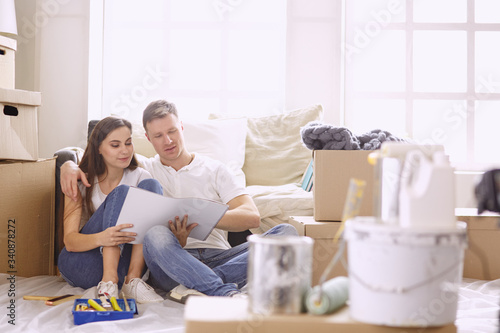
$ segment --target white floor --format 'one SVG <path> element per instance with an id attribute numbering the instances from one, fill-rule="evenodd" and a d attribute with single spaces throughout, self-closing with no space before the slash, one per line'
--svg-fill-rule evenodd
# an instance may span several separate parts
<path id="1" fill-rule="evenodd" d="M 23 295 L 38 295 L 47 296 L 69 294 L 90 294 L 95 292 L 95 287 L 87 290 L 72 287 L 60 278 L 52 276 L 43 276 L 28 278 L 16 277 L 12 285 L 8 274 L 0 274 L 0 332 L 121 332 L 166 332 L 179 333 L 184 332 L 184 305 L 167 300 L 153 304 L 138 305 L 139 314 L 132 319 L 91 323 L 80 325 L 74 325 L 71 309 L 74 302 L 69 302 L 51 307 L 45 305 L 43 301 L 29 301 L 23 300 Z M 500 280 L 488 281 L 465 279 L 460 287 L 458 310 L 456 323 L 459 333 L 499 333 Z M 15 308 L 12 312 L 8 307 L 13 302 Z M 10 325 L 9 320 L 14 320 L 15 325 Z M 12 318 L 8 316 L 12 313 Z"/>

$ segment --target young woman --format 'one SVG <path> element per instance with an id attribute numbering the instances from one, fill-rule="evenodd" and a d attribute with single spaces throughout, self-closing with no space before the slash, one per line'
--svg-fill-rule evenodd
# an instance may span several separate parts
<path id="1" fill-rule="evenodd" d="M 145 272 L 142 244 L 126 244 L 134 240 L 135 233 L 125 231 L 133 224 L 116 224 L 122 206 L 130 186 L 136 186 L 162 195 L 161 185 L 145 170 L 139 167 L 134 152 L 131 135 L 132 131 L 131 124 L 127 120 L 115 117 L 107 117 L 100 121 L 91 133 L 88 144 L 79 166 L 82 171 L 86 173 L 90 183 L 90 187 L 79 184 L 80 192 L 76 201 L 65 197 L 64 216 L 64 248 L 59 256 L 58 267 L 62 276 L 71 285 L 87 289 L 97 285 L 97 294 L 107 293 L 118 298 L 119 285 L 127 298 L 134 298 L 139 303 L 163 301 L 162 297 L 156 294 L 153 288 L 146 284 L 141 278 Z"/>

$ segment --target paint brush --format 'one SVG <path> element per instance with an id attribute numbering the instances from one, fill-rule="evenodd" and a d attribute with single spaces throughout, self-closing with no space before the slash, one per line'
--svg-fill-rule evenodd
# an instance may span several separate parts
<path id="1" fill-rule="evenodd" d="M 123 298 L 126 311 L 131 311 L 131 310 L 125 295 L 123 291 L 121 293 L 121 297 Z"/>
<path id="2" fill-rule="evenodd" d="M 48 305 L 53 306 L 72 300 L 77 299 L 82 297 L 82 295 L 71 295 L 67 294 L 69 295 L 65 295 L 57 297 L 51 298 L 45 301 L 45 304 Z"/>

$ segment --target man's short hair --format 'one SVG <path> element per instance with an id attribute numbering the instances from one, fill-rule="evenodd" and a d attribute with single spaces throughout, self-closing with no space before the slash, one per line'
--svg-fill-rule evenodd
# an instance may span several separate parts
<path id="1" fill-rule="evenodd" d="M 169 114 L 174 114 L 178 119 L 178 113 L 175 104 L 169 102 L 165 100 L 158 100 L 150 103 L 145 109 L 143 113 L 143 126 L 147 133 L 147 123 L 151 122 L 152 120 L 166 117 Z"/>

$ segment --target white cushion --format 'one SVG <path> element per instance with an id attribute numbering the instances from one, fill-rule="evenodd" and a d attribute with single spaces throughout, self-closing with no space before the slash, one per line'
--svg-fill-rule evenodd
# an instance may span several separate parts
<path id="1" fill-rule="evenodd" d="M 188 120 L 183 120 L 184 136 L 186 149 L 192 153 L 198 153 L 224 163 L 239 179 L 242 185 L 245 186 L 245 176 L 242 170 L 245 157 L 245 143 L 247 132 L 247 124 L 245 119 L 221 119 L 217 120 L 206 120 L 202 121 Z"/>
<path id="2" fill-rule="evenodd" d="M 280 114 L 255 118 L 246 118 L 248 129 L 246 143 L 245 162 L 242 169 L 246 177 L 247 185 L 281 185 L 293 183 L 299 183 L 306 168 L 312 157 L 312 152 L 303 145 L 299 129 L 311 121 L 321 121 L 323 116 L 323 110 L 321 105 L 313 105 L 308 107 Z M 209 118 L 220 118 L 220 115 L 211 114 Z"/>
<path id="3" fill-rule="evenodd" d="M 236 173 L 240 175 L 244 163 L 245 153 L 245 144 L 247 129 L 246 119 L 221 119 L 219 120 L 206 120 L 202 121 L 192 120 L 183 120 L 185 146 L 190 153 L 199 153 L 203 155 L 220 161 L 225 164 Z M 145 135 L 145 131 L 142 125 L 138 123 L 133 123 L 133 140 L 135 152 L 149 158 L 156 155 L 154 148 Z"/>
<path id="4" fill-rule="evenodd" d="M 132 123 L 132 139 L 134 146 L 134 151 L 138 154 L 140 154 L 148 158 L 153 157 L 157 154 L 153 146 L 149 141 L 145 135 L 145 131 L 141 123 Z"/>

